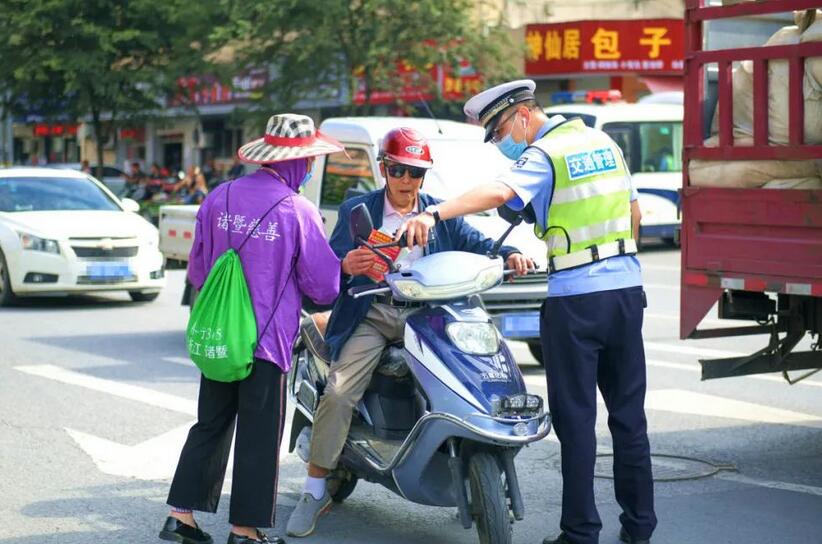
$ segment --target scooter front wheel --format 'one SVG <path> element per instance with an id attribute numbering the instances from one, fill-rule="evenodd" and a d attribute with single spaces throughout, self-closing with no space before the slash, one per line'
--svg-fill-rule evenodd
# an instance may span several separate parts
<path id="1" fill-rule="evenodd" d="M 337 469 L 330 474 L 327 478 L 327 488 L 332 500 L 336 503 L 342 503 L 354 490 L 358 481 L 358 477 L 344 469 Z"/>
<path id="2" fill-rule="evenodd" d="M 476 452 L 470 458 L 468 464 L 468 475 L 471 497 L 471 511 L 476 522 L 480 544 L 511 544 L 512 538 L 512 531 L 505 491 L 502 478 L 502 472 L 498 462 L 492 454 L 485 452 Z"/>

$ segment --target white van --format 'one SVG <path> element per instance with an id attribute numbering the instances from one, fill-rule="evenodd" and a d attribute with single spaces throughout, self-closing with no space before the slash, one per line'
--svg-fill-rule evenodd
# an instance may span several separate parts
<path id="1" fill-rule="evenodd" d="M 616 141 L 622 150 L 639 194 L 639 203 L 642 214 L 641 237 L 658 237 L 671 246 L 676 243 L 675 234 L 680 225 L 679 206 L 679 190 L 682 184 L 682 131 L 683 109 L 682 104 L 642 103 L 632 104 L 614 103 L 605 105 L 587 104 L 566 104 L 546 108 L 545 112 L 550 116 L 559 114 L 567 118 L 580 117 L 586 125 L 603 130 Z"/>

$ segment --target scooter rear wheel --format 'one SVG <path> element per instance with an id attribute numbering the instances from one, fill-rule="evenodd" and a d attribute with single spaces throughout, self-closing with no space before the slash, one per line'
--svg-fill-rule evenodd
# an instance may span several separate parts
<path id="1" fill-rule="evenodd" d="M 502 471 L 495 457 L 488 452 L 476 452 L 470 458 L 468 464 L 468 475 L 471 497 L 471 508 L 474 519 L 476 521 L 480 544 L 511 544 L 512 538 L 512 530 L 506 496 L 502 478 Z"/>

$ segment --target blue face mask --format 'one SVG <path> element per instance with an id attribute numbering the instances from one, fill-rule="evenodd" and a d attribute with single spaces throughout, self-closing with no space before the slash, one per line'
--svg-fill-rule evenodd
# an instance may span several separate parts
<path id="1" fill-rule="evenodd" d="M 498 149 L 503 155 L 512 160 L 518 159 L 528 146 L 527 141 L 524 140 L 519 143 L 515 142 L 509 133 L 500 143 L 496 144 Z"/>
<path id="2" fill-rule="evenodd" d="M 509 134 L 499 142 L 495 144 L 501 153 L 508 158 L 512 160 L 518 159 L 528 146 L 526 139 L 518 143 L 514 141 L 510 132 Z"/>
<path id="3" fill-rule="evenodd" d="M 308 167 L 307 171 L 304 177 L 300 183 L 300 188 L 303 188 L 310 180 L 312 176 L 313 172 L 313 163 L 312 163 L 308 165 Z"/>

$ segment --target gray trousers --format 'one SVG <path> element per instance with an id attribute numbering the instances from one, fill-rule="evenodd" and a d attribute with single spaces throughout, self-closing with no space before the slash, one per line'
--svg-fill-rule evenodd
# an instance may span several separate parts
<path id="1" fill-rule="evenodd" d="M 342 349 L 339 358 L 331 364 L 327 384 L 314 417 L 309 460 L 311 464 L 330 470 L 335 469 L 347 437 L 354 408 L 363 396 L 378 365 L 382 351 L 390 343 L 403 338 L 406 319 L 412 310 L 374 302 L 365 318 L 355 330 Z"/>

